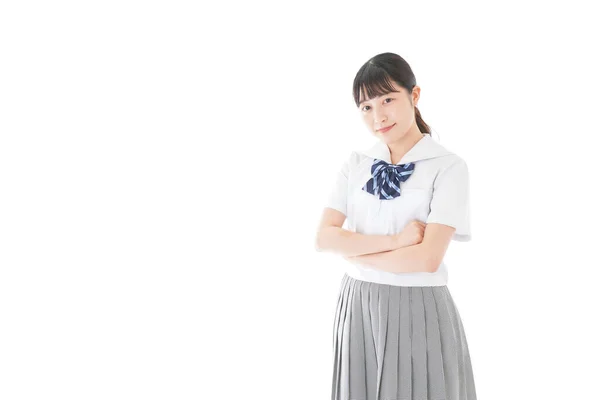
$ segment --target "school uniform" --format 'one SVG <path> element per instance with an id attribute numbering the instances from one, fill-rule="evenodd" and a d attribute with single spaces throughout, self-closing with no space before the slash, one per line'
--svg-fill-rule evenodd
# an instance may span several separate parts
<path id="1" fill-rule="evenodd" d="M 477 400 L 467 340 L 459 313 L 447 287 L 448 275 L 447 265 L 443 260 L 435 272 L 392 273 L 347 261 L 340 288 L 333 330 L 334 361 L 332 385 L 332 400 Z M 389 149 L 381 140 L 366 149 L 352 151 L 339 170 L 332 190 L 326 200 L 326 206 L 346 214 L 346 229 L 368 235 L 393 235 L 399 233 L 413 218 L 428 223 L 438 223 L 456 227 L 452 240 L 465 242 L 471 240 L 469 177 L 466 161 L 426 134 L 396 164 L 392 164 Z"/>

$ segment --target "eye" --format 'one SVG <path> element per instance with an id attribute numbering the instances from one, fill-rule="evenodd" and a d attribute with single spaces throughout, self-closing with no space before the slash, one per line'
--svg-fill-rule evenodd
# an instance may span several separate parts
<path id="1" fill-rule="evenodd" d="M 384 100 L 392 100 L 392 101 L 395 99 L 391 98 L 387 98 Z M 370 106 L 366 106 L 361 109 L 364 111 L 366 111 L 365 108 Z"/>

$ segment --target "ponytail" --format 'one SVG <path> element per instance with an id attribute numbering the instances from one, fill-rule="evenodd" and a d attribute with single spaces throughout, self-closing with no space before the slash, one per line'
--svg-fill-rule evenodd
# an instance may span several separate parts
<path id="1" fill-rule="evenodd" d="M 421 116 L 419 109 L 415 106 L 414 108 L 415 112 L 415 117 L 417 125 L 421 133 L 427 134 L 431 135 L 431 130 L 429 126 L 425 123 Z"/>

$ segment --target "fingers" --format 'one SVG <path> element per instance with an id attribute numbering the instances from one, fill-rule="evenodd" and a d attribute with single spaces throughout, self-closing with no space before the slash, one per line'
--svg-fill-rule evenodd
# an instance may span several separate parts
<path id="1" fill-rule="evenodd" d="M 415 220 L 410 221 L 408 225 L 406 226 L 412 225 L 421 230 L 424 230 L 427 224 L 424 222 L 415 219 Z"/>

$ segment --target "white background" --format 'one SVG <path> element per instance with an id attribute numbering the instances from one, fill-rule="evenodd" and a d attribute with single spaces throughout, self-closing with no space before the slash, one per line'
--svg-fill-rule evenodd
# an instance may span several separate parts
<path id="1" fill-rule="evenodd" d="M 352 100 L 352 80 L 362 64 L 377 53 L 394 52 L 408 60 L 422 89 L 419 107 L 436 140 L 465 159 L 470 169 L 473 241 L 466 243 L 452 242 L 448 251 L 449 287 L 463 319 L 472 359 L 478 398 L 489 400 L 596 398 L 597 393 L 598 327 L 598 151 L 598 97 L 597 20 L 589 2 L 332 2 L 210 2 L 53 2 L 7 1 L 0 6 L 0 397 L 4 399 L 330 399 L 333 319 L 344 265 L 342 257 L 314 251 L 314 240 L 321 211 L 337 170 L 351 150 L 373 142 Z"/>

